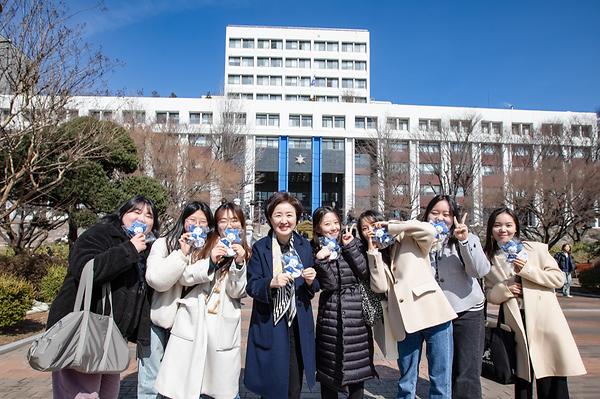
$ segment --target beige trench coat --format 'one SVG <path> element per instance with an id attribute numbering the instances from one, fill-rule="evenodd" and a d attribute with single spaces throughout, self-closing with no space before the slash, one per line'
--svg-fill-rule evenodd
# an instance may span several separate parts
<path id="1" fill-rule="evenodd" d="M 371 287 L 375 293 L 387 293 L 387 311 L 383 318 L 389 321 L 389 326 L 396 340 L 403 341 L 407 333 L 412 333 L 450 321 L 457 316 L 435 279 L 429 260 L 429 252 L 436 232 L 431 224 L 414 220 L 404 222 L 389 221 L 388 228 L 390 234 L 396 236 L 396 241 L 391 248 L 392 265 L 390 269 L 382 260 L 381 255 L 378 251 L 368 254 L 371 277 Z"/>
<path id="2" fill-rule="evenodd" d="M 485 277 L 486 295 L 488 302 L 504 306 L 505 322 L 515 333 L 517 352 L 517 368 L 516 375 L 531 382 L 530 361 L 537 379 L 552 376 L 572 376 L 585 374 L 586 371 L 575 342 L 555 294 L 554 289 L 562 288 L 564 281 L 564 274 L 548 251 L 547 245 L 535 242 L 524 242 L 524 248 L 527 253 L 527 264 L 517 275 L 521 277 L 525 318 L 526 332 L 523 324 L 517 300 L 507 287 L 506 281 L 514 275 L 512 267 L 505 259 L 504 253 L 494 256 L 490 273 Z"/>

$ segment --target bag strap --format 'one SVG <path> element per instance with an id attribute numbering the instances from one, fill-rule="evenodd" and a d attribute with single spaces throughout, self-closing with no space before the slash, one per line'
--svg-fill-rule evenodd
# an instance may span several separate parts
<path id="1" fill-rule="evenodd" d="M 103 349 L 103 354 L 99 366 L 99 371 L 104 369 L 108 359 L 108 353 L 114 327 L 113 310 L 112 300 L 111 285 L 109 281 L 103 285 L 103 296 L 102 294 L 103 312 L 105 308 L 104 306 L 106 297 L 108 296 L 110 307 L 109 322 L 106 335 L 104 342 Z"/>
<path id="2" fill-rule="evenodd" d="M 92 259 L 85 264 L 80 277 L 78 288 L 74 305 L 73 311 L 76 312 L 81 310 L 82 303 L 85 296 L 84 306 L 84 310 L 89 311 L 91 306 L 91 300 L 93 284 L 93 266 L 94 260 Z"/>
<path id="3" fill-rule="evenodd" d="M 504 303 L 501 303 L 499 306 L 499 311 L 497 321 L 497 328 L 500 328 L 500 324 L 504 324 L 505 319 L 504 310 Z"/>

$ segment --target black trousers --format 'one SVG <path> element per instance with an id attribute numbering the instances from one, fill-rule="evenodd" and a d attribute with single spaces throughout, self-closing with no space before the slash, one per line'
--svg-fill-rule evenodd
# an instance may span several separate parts
<path id="1" fill-rule="evenodd" d="M 485 327 L 484 322 L 484 309 L 477 311 L 467 311 L 459 313 L 457 318 L 453 320 L 453 338 L 454 350 L 452 372 L 452 399 L 481 399 L 482 395 L 480 375 L 482 363 L 481 360 L 483 352 L 484 344 Z"/>
<path id="2" fill-rule="evenodd" d="M 538 399 L 569 399 L 567 377 L 561 376 L 554 376 L 537 379 L 535 379 Z M 516 377 L 515 386 L 515 399 L 533 399 L 533 380 L 534 372 L 530 361 L 532 382 Z M 521 317 L 527 334 L 527 328 L 525 322 L 525 317 L 524 310 L 521 310 Z"/>
<path id="3" fill-rule="evenodd" d="M 302 387 L 304 370 L 299 335 L 299 327 L 297 317 L 295 317 L 291 327 L 289 329 L 290 365 L 289 372 L 288 395 L 288 399 L 300 399 Z"/>
<path id="4" fill-rule="evenodd" d="M 569 399 L 567 377 L 562 377 L 554 376 L 552 377 L 541 378 L 535 380 L 536 384 L 537 396 L 538 399 Z M 517 377 L 515 384 L 515 399 L 533 399 L 533 383 Z"/>
<path id="5" fill-rule="evenodd" d="M 364 382 L 360 382 L 355 384 L 350 384 L 346 387 L 348 387 L 348 394 L 347 399 L 362 399 L 364 395 Z M 321 399 L 338 399 L 338 391 L 334 390 L 323 384 L 321 384 Z"/>

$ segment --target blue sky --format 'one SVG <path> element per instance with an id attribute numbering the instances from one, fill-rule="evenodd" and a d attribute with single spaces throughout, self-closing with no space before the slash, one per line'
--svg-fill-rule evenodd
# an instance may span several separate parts
<path id="1" fill-rule="evenodd" d="M 128 0 L 104 0 L 104 10 L 95 9 L 78 14 L 77 18 L 86 23 L 86 41 L 102 47 L 105 54 L 124 63 L 108 78 L 109 90 L 134 95 L 141 89 L 147 96 L 154 90 L 167 97 L 173 91 L 180 97 L 197 97 L 206 93 L 222 91 L 224 76 L 225 28 L 227 24 L 351 28 L 368 29 L 371 37 L 371 96 L 376 99 L 408 104 L 490 107 L 501 108 L 511 105 L 519 109 L 594 111 L 600 108 L 600 0 L 555 1 L 427 0 L 418 1 L 300 0 L 293 1 L 199 0 Z M 94 0 L 70 0 L 66 2 L 72 10 L 86 9 Z"/>

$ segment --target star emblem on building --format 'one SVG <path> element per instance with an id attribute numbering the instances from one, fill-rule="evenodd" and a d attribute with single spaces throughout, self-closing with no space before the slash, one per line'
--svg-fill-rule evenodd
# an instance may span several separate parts
<path id="1" fill-rule="evenodd" d="M 306 162 L 305 163 L 305 158 L 300 154 L 296 156 L 295 161 L 296 164 L 305 164 Z"/>

